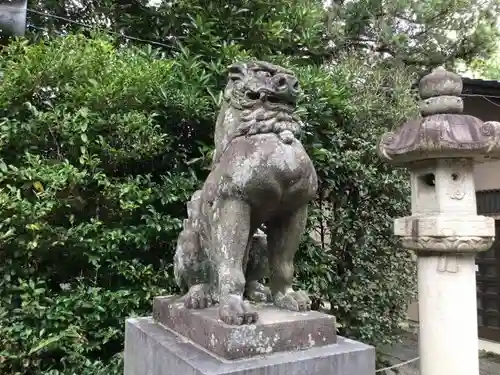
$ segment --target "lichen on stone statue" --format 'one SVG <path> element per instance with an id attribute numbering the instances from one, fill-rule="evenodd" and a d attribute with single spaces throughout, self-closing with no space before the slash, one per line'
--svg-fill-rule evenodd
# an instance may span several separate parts
<path id="1" fill-rule="evenodd" d="M 224 100 L 217 120 L 214 139 L 215 147 L 211 171 L 201 189 L 195 192 L 187 206 L 188 216 L 178 240 L 174 263 L 176 281 L 184 294 L 184 303 L 187 308 L 199 309 L 218 304 L 219 318 L 227 324 L 237 325 L 254 323 L 259 317 L 248 300 L 258 302 L 273 302 L 277 307 L 297 311 L 310 310 L 311 302 L 305 291 L 295 291 L 292 287 L 294 272 L 294 257 L 306 225 L 308 204 L 315 196 L 317 188 L 317 176 L 312 163 L 299 139 L 302 124 L 295 113 L 300 84 L 292 71 L 266 62 L 236 63 L 229 68 L 229 79 L 223 95 Z M 269 287 L 262 284 L 263 278 L 269 278 Z"/>

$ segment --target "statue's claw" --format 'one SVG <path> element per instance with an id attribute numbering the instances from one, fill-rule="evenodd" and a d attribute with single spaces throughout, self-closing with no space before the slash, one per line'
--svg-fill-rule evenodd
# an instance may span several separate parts
<path id="1" fill-rule="evenodd" d="M 261 283 L 257 281 L 249 281 L 246 286 L 246 296 L 250 301 L 257 302 L 272 302 L 272 296 L 270 288 L 265 286 Z"/>
<path id="2" fill-rule="evenodd" d="M 311 310 L 311 301 L 307 294 L 303 290 L 295 291 L 291 290 L 291 291 L 284 293 L 278 292 L 274 297 L 274 303 L 277 307 L 293 311 L 306 311 Z"/>
<path id="3" fill-rule="evenodd" d="M 232 325 L 237 325 L 250 324 L 255 323 L 258 319 L 258 314 L 252 308 L 248 302 L 244 301 L 242 297 L 237 295 L 229 295 L 221 301 L 219 308 L 219 316 L 222 321 L 227 324 Z"/>
<path id="4" fill-rule="evenodd" d="M 209 286 L 206 284 L 197 284 L 192 286 L 184 297 L 184 306 L 189 309 L 203 309 L 212 306 L 215 302 Z"/>

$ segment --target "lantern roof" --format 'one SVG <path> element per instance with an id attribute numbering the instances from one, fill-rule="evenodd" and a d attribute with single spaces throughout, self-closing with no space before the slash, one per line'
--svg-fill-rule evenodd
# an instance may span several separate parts
<path id="1" fill-rule="evenodd" d="M 439 66 L 419 81 L 419 94 L 421 99 L 419 105 L 421 118 L 409 121 L 405 123 L 394 131 L 386 133 L 381 137 L 378 147 L 379 155 L 389 163 L 402 165 L 421 160 L 443 158 L 472 158 L 478 161 L 484 161 L 490 157 L 500 157 L 500 122 L 491 121 L 484 122 L 473 116 L 463 114 L 463 101 L 461 96 L 463 85 L 461 77 Z"/>

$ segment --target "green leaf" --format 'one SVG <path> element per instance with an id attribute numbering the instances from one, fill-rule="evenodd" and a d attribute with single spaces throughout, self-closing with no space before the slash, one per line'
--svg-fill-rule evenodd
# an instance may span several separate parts
<path id="1" fill-rule="evenodd" d="M 31 349 L 28 354 L 32 355 L 42 350 L 59 341 L 66 335 L 63 335 L 65 334 L 53 336 L 49 338 L 38 343 L 35 347 L 31 348 Z"/>

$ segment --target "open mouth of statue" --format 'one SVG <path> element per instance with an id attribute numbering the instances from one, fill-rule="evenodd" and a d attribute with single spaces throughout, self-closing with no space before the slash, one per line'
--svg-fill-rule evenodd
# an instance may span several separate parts
<path id="1" fill-rule="evenodd" d="M 281 106 L 292 107 L 296 105 L 295 99 L 291 97 L 287 98 L 286 96 L 280 96 L 268 93 L 262 92 L 259 93 L 250 91 L 246 93 L 246 97 L 251 100 L 254 101 L 260 100 L 263 103 L 268 103 L 274 106 Z"/>

